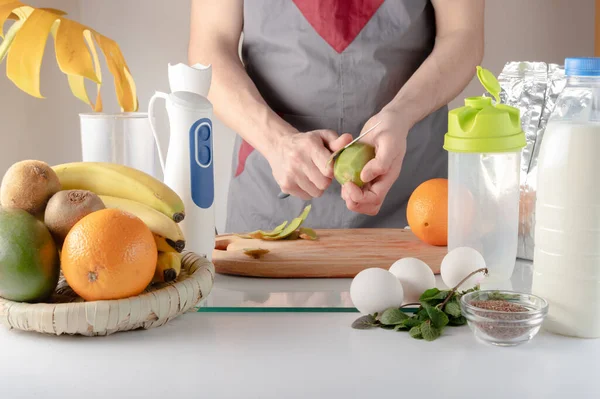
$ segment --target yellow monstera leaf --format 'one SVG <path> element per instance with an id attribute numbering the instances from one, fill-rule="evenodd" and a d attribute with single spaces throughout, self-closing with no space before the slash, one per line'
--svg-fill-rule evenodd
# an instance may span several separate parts
<path id="1" fill-rule="evenodd" d="M 71 92 L 78 98 L 91 106 L 94 111 L 102 112 L 102 101 L 100 93 L 102 77 L 99 59 L 96 45 L 98 45 L 105 58 L 108 68 L 114 79 L 116 95 L 122 112 L 134 112 L 138 110 L 138 102 L 134 80 L 117 43 L 86 26 L 63 17 L 66 13 L 59 10 L 47 8 L 34 8 L 15 0 L 0 0 L 0 41 L 0 63 L 6 58 L 6 72 L 9 79 L 23 91 L 37 98 L 43 98 L 40 89 L 40 70 L 45 47 L 49 35 L 53 35 L 57 62 L 60 69 L 67 77 Z M 85 78 L 97 84 L 96 102 L 90 101 L 84 83 Z M 5 33 L 3 27 L 8 19 L 16 20 Z"/>

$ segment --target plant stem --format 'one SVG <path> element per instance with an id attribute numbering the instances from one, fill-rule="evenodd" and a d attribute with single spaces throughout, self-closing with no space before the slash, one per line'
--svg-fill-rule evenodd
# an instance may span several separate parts
<path id="1" fill-rule="evenodd" d="M 451 290 L 449 294 L 443 302 L 439 305 L 438 305 L 440 309 L 442 309 L 448 301 L 452 298 L 454 294 L 461 285 L 472 276 L 483 271 L 486 275 L 488 272 L 487 268 L 481 268 L 474 271 L 469 274 L 464 278 L 453 288 Z"/>

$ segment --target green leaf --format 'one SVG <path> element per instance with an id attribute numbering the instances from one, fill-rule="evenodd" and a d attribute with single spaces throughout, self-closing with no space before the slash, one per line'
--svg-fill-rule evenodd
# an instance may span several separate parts
<path id="1" fill-rule="evenodd" d="M 417 319 L 421 321 L 429 320 L 429 316 L 426 310 L 422 307 L 417 311 L 416 315 Z"/>
<path id="2" fill-rule="evenodd" d="M 420 327 L 419 326 L 415 326 L 410 329 L 409 334 L 412 338 L 418 339 L 422 339 L 423 338 Z"/>
<path id="3" fill-rule="evenodd" d="M 450 319 L 449 324 L 451 326 L 462 326 L 466 324 L 467 322 L 466 318 L 464 316 L 460 316 L 460 317 Z"/>
<path id="4" fill-rule="evenodd" d="M 453 299 L 446 304 L 444 308 L 444 312 L 453 317 L 459 317 L 462 315 L 460 306 L 458 302 L 454 299 Z"/>
<path id="5" fill-rule="evenodd" d="M 520 294 L 503 294 L 498 291 L 490 292 L 487 296 L 487 300 L 509 300 L 507 301 L 514 300 L 518 300 L 520 296 L 518 295 Z"/>
<path id="6" fill-rule="evenodd" d="M 401 324 L 394 326 L 394 330 L 397 331 L 408 331 L 411 327 L 412 326 L 407 326 L 403 324 Z"/>
<path id="7" fill-rule="evenodd" d="M 409 318 L 404 320 L 402 324 L 402 326 L 409 328 L 415 327 L 421 324 L 423 322 L 421 319 L 420 321 L 418 317 L 409 317 Z"/>
<path id="8" fill-rule="evenodd" d="M 426 311 L 433 326 L 437 328 L 441 328 L 447 325 L 449 321 L 448 317 L 443 311 L 436 307 L 430 305 L 426 303 L 422 304 Z"/>
<path id="9" fill-rule="evenodd" d="M 442 300 L 442 301 L 446 299 L 450 293 L 450 291 L 446 290 L 445 291 L 441 291 L 433 297 L 430 299 L 435 300 Z"/>
<path id="10" fill-rule="evenodd" d="M 431 299 L 437 295 L 441 291 L 437 288 L 432 288 L 425 291 L 421 295 L 419 299 L 419 301 L 427 301 Z"/>
<path id="11" fill-rule="evenodd" d="M 472 288 L 461 292 L 457 294 L 459 298 L 461 296 L 469 293 L 474 292 L 479 290 L 479 286 L 477 286 Z"/>
<path id="12" fill-rule="evenodd" d="M 385 310 L 382 314 L 380 318 L 380 322 L 385 325 L 397 325 L 403 322 L 403 320 L 407 319 L 409 316 L 397 308 L 392 308 Z"/>
<path id="13" fill-rule="evenodd" d="M 378 326 L 383 329 L 388 330 L 393 330 L 395 327 L 395 325 L 389 325 L 379 324 Z"/>
<path id="14" fill-rule="evenodd" d="M 377 323 L 376 319 L 371 315 L 366 315 L 359 318 L 352 323 L 352 328 L 357 329 L 368 329 L 373 328 L 378 326 Z"/>
<path id="15" fill-rule="evenodd" d="M 420 331 L 422 336 L 424 340 L 428 341 L 432 341 L 436 339 L 441 336 L 442 331 L 441 328 L 438 328 L 433 325 L 430 321 L 425 321 L 420 327 Z"/>

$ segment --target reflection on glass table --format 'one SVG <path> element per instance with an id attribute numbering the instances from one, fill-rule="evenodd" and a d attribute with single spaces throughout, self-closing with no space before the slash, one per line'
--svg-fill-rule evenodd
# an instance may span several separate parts
<path id="1" fill-rule="evenodd" d="M 294 311 L 299 312 L 356 312 L 351 300 L 349 291 L 352 279 L 275 279 L 242 277 L 216 274 L 215 283 L 211 293 L 199 306 L 198 312 L 226 312 L 230 311 L 259 312 Z M 528 261 L 518 260 L 511 281 L 498 282 L 488 281 L 482 284 L 481 289 L 500 289 L 524 292 L 530 292 L 532 277 L 532 264 Z M 443 283 L 440 276 L 436 274 L 436 286 L 442 290 L 447 288 Z"/>

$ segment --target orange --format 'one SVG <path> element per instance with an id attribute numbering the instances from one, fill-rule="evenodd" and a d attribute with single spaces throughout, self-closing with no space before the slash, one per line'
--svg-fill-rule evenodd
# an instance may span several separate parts
<path id="1" fill-rule="evenodd" d="M 69 232 L 63 245 L 61 256 L 61 266 L 63 274 L 68 284 L 79 296 L 88 301 L 126 298 L 140 294 L 150 284 L 155 272 L 158 251 L 152 233 L 142 220 L 132 214 L 116 209 L 105 209 L 91 213 L 80 220 Z"/>
<path id="2" fill-rule="evenodd" d="M 417 187 L 410 196 L 407 206 L 407 220 L 411 230 L 420 240 L 431 245 L 440 246 L 447 246 L 448 207 L 448 179 L 436 178 L 424 182 Z"/>

